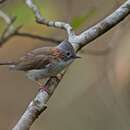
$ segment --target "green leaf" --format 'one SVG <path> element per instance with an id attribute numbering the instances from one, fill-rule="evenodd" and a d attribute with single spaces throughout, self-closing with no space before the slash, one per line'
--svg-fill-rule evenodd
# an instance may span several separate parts
<path id="1" fill-rule="evenodd" d="M 82 15 L 74 17 L 71 22 L 72 27 L 75 29 L 79 28 L 82 24 L 86 22 L 87 20 L 96 15 L 96 9 L 93 9 L 88 12 L 87 13 L 87 14 Z"/>

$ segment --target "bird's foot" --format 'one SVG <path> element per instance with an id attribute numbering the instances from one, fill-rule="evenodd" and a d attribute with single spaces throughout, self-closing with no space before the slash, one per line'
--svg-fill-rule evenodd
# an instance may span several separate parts
<path id="1" fill-rule="evenodd" d="M 49 95 L 49 90 L 47 86 L 43 85 L 39 88 L 39 91 L 44 91 L 48 93 Z"/>
<path id="2" fill-rule="evenodd" d="M 63 76 L 63 75 L 64 74 L 61 73 L 57 74 L 56 78 L 59 80 L 61 80 Z"/>

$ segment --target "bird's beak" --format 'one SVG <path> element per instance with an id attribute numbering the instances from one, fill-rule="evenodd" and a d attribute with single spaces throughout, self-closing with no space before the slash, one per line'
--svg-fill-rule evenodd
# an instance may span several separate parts
<path id="1" fill-rule="evenodd" d="M 82 57 L 75 55 L 74 59 L 75 57 L 75 59 L 80 58 Z"/>

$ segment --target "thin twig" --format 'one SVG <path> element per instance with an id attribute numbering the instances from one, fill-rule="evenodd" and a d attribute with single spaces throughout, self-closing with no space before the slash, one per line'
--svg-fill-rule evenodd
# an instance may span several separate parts
<path id="1" fill-rule="evenodd" d="M 2 46 L 7 40 L 13 36 L 16 32 L 17 31 L 21 28 L 21 26 L 15 27 L 13 25 L 14 21 L 15 23 L 16 17 L 11 18 L 2 11 L 0 9 L 0 17 L 3 18 L 7 25 L 0 38 L 0 46 Z"/>
<path id="2" fill-rule="evenodd" d="M 26 0 L 26 3 L 29 8 L 31 8 L 36 18 L 36 21 L 40 24 L 46 25 L 46 26 L 58 28 L 66 30 L 68 34 L 68 37 L 73 37 L 71 36 L 75 35 L 74 31 L 73 31 L 71 26 L 70 25 L 70 24 L 64 22 L 56 21 L 50 21 L 44 18 L 41 14 L 38 8 L 33 2 L 32 0 Z"/>
<path id="3" fill-rule="evenodd" d="M 31 38 L 34 39 L 43 41 L 50 42 L 57 44 L 61 43 L 62 40 L 59 40 L 55 38 L 44 37 L 42 36 L 32 34 L 25 32 L 21 32 L 19 31 L 15 33 L 16 36 L 25 37 Z"/>
<path id="4" fill-rule="evenodd" d="M 15 36 L 25 37 L 34 39 L 43 41 L 50 42 L 57 44 L 58 44 L 62 41 L 60 40 L 59 40 L 55 38 L 44 37 L 42 36 L 36 35 L 29 33 L 25 32 L 21 32 L 20 30 L 22 26 L 15 27 L 14 25 L 13 25 L 16 20 L 16 17 L 11 18 L 5 13 L 1 10 L 0 11 L 0 17 L 4 20 L 7 25 L 2 34 L 0 38 L 0 47 L 11 38 Z"/>

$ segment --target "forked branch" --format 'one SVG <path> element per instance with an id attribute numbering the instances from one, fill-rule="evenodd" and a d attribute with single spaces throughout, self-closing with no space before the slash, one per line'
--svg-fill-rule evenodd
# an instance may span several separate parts
<path id="1" fill-rule="evenodd" d="M 22 26 L 21 25 L 16 27 L 13 25 L 16 20 L 16 17 L 12 17 L 12 18 L 7 15 L 6 13 L 1 10 L 0 11 L 0 18 L 1 18 L 5 21 L 6 25 L 6 27 L 3 32 L 0 38 L 0 47 L 11 38 L 15 36 L 25 37 L 30 38 L 37 40 L 45 41 L 47 42 L 51 42 L 57 44 L 58 44 L 62 41 L 55 38 L 51 38 L 42 36 L 36 35 L 29 33 L 25 32 L 21 32 L 20 30 Z"/>
<path id="2" fill-rule="evenodd" d="M 40 25 L 41 24 L 45 25 L 49 27 L 53 27 L 63 29 L 67 31 L 68 35 L 68 37 L 71 37 L 76 34 L 74 32 L 72 29 L 71 25 L 67 23 L 58 21 L 51 21 L 47 19 L 44 18 L 41 14 L 38 8 L 34 3 L 32 0 L 26 0 L 26 3 L 29 8 L 32 9 L 33 12 L 36 18 L 36 23 L 37 21 Z"/>
<path id="3" fill-rule="evenodd" d="M 14 21 L 15 23 L 16 17 L 11 18 L 2 11 L 0 9 L 0 17 L 5 21 L 6 25 L 7 25 L 0 38 L 0 46 L 1 46 L 10 38 L 14 35 L 15 35 L 15 33 L 22 27 L 20 26 L 19 26 L 15 28 L 13 25 Z"/>

